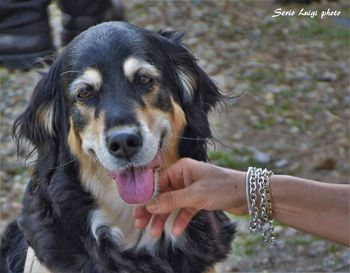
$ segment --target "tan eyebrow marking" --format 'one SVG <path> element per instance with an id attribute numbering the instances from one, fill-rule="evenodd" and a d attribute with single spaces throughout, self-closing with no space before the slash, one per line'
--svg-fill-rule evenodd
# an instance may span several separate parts
<path id="1" fill-rule="evenodd" d="M 85 71 L 81 76 L 76 79 L 69 85 L 68 92 L 71 96 L 75 96 L 81 88 L 87 86 L 85 85 L 89 85 L 93 87 L 96 91 L 100 89 L 102 85 L 102 76 L 100 72 L 96 69 L 92 68 L 89 68 L 85 70 Z"/>
<path id="2" fill-rule="evenodd" d="M 133 81 L 134 79 L 135 73 L 138 72 L 153 75 L 151 76 L 159 77 L 160 73 L 159 72 L 155 66 L 141 59 L 134 57 L 128 57 L 130 58 L 126 59 L 123 65 L 123 68 L 125 76 L 130 80 L 128 81 Z"/>

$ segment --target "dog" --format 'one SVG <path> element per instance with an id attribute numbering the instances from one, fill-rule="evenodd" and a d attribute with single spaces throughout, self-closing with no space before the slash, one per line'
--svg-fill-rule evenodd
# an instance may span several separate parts
<path id="1" fill-rule="evenodd" d="M 15 122 L 13 131 L 18 142 L 25 139 L 31 142 L 37 153 L 37 159 L 23 199 L 23 210 L 20 216 L 8 226 L 3 236 L 1 248 L 1 262 L 2 272 L 23 272 L 28 247 L 33 249 L 36 257 L 43 266 L 52 272 L 82 272 L 86 273 L 127 272 L 201 273 L 209 270 L 229 254 L 235 230 L 235 224 L 221 211 L 199 211 L 182 235 L 175 236 L 170 232 L 176 212 L 171 214 L 160 237 L 154 238 L 149 235 L 148 228 L 143 232 L 135 228 L 132 210 L 135 205 L 144 205 L 157 195 L 157 172 L 183 157 L 188 157 L 202 161 L 207 161 L 206 144 L 212 137 L 207 113 L 224 98 L 214 83 L 198 65 L 195 58 L 182 42 L 183 33 L 168 31 L 152 32 L 124 22 L 108 22 L 93 27 L 77 36 L 62 52 L 36 86 L 29 105 L 25 111 Z"/>

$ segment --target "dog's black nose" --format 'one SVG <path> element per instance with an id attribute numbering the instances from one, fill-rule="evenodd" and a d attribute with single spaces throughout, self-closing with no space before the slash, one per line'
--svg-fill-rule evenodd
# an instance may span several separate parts
<path id="1" fill-rule="evenodd" d="M 134 133 L 130 133 L 122 132 L 120 133 L 115 133 L 111 135 L 107 138 L 107 142 L 108 148 L 110 153 L 119 158 L 130 159 L 138 150 L 141 147 L 142 143 L 142 139 L 140 135 L 141 134 Z"/>

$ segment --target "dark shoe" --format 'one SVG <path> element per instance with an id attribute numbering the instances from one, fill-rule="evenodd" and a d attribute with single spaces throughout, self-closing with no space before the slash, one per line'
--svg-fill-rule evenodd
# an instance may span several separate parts
<path id="1" fill-rule="evenodd" d="M 66 45 L 76 36 L 90 27 L 103 22 L 108 21 L 124 21 L 124 10 L 120 0 L 112 0 L 112 7 L 100 13 L 92 15 L 78 16 L 72 16 L 66 13 L 62 13 L 62 22 L 63 28 L 61 36 L 62 47 Z"/>
<path id="2" fill-rule="evenodd" d="M 10 69 L 30 69 L 42 58 L 53 53 L 55 51 L 52 42 L 51 37 L 49 33 L 39 33 L 37 34 L 0 34 L 0 65 Z"/>

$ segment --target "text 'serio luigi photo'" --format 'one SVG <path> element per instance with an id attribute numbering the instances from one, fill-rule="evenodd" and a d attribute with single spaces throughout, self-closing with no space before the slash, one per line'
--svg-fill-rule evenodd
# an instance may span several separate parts
<path id="1" fill-rule="evenodd" d="M 0 273 L 220 273 L 243 272 L 348 272 L 350 268 L 350 122 L 350 2 L 346 0 L 222 0 L 218 1 L 82 0 L 5 0 L 0 3 L 0 108 L 1 115 L 0 146 Z"/>

